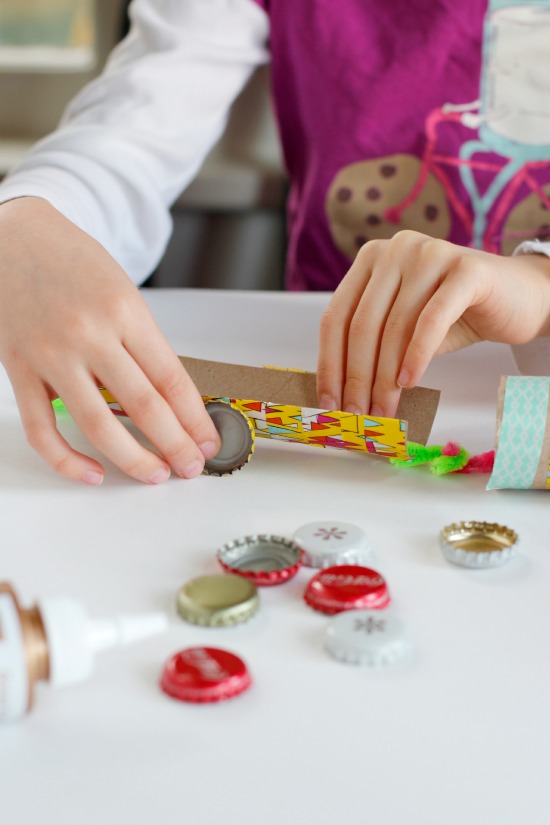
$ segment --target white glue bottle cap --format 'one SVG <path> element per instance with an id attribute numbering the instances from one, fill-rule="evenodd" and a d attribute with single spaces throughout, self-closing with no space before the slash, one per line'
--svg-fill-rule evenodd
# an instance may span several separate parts
<path id="1" fill-rule="evenodd" d="M 166 630 L 168 626 L 168 616 L 163 613 L 153 613 L 114 617 L 110 619 L 92 620 L 79 603 L 67 598 L 52 598 L 43 600 L 39 604 L 49 651 L 49 680 L 52 685 L 59 686 L 77 683 L 86 680 L 92 673 L 95 653 L 103 649 L 131 643 L 157 634 Z"/>

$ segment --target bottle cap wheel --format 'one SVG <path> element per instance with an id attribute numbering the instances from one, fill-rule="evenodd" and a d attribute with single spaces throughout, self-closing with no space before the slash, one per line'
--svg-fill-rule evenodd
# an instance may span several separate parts
<path id="1" fill-rule="evenodd" d="M 228 626 L 246 621 L 256 613 L 259 607 L 259 598 L 255 584 L 239 575 L 214 574 L 196 578 L 183 585 L 177 595 L 177 609 L 181 617 L 190 623 L 208 626 Z"/>
<path id="2" fill-rule="evenodd" d="M 181 701 L 194 702 L 215 702 L 234 697 L 246 690 L 251 684 L 251 677 L 244 662 L 234 654 L 222 649 L 206 647 L 191 647 L 178 652 L 169 659 L 164 666 L 160 682 L 161 689 L 171 697 Z"/>
<path id="3" fill-rule="evenodd" d="M 319 521 L 306 524 L 298 529 L 292 539 L 301 547 L 303 564 L 311 567 L 322 568 L 339 564 L 366 564 L 372 560 L 372 552 L 367 535 L 362 528 L 345 522 L 331 521 Z"/>
<path id="4" fill-rule="evenodd" d="M 390 609 L 381 612 L 377 610 L 351 610 L 338 614 L 331 619 L 326 631 L 324 644 L 326 651 L 335 658 L 346 663 L 372 666 L 391 665 L 404 658 L 409 649 L 404 624 L 400 618 Z"/>
<path id="5" fill-rule="evenodd" d="M 249 461 L 255 447 L 255 436 L 251 421 L 243 412 L 227 402 L 216 401 L 205 403 L 205 408 L 212 420 L 221 438 L 221 446 L 217 455 L 205 462 L 204 471 L 207 475 L 220 475 L 230 474 L 240 469 Z"/>
<path id="6" fill-rule="evenodd" d="M 320 570 L 309 582 L 304 593 L 304 598 L 307 604 L 315 609 L 328 614 L 333 614 L 348 610 L 359 609 L 379 609 L 384 608 L 389 604 L 390 598 L 386 582 L 378 572 L 370 568 L 357 565 L 338 565 Z"/>
<path id="7" fill-rule="evenodd" d="M 268 534 L 258 534 L 244 537 L 227 543 L 218 550 L 218 559 L 221 565 L 226 570 L 241 575 L 252 581 L 257 585 L 274 585 L 284 583 L 294 576 L 301 565 L 301 551 L 297 544 L 286 538 Z"/>
<path id="8" fill-rule="evenodd" d="M 518 535 L 511 529 L 499 524 L 480 521 L 464 521 L 451 524 L 441 530 L 439 538 L 440 547 L 445 558 L 453 564 L 473 568 L 485 568 L 497 566 L 504 563 L 510 559 L 517 553 L 518 543 Z"/>

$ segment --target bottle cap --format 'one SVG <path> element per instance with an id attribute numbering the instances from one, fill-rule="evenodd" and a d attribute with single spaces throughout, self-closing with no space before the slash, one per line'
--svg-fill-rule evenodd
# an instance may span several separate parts
<path id="1" fill-rule="evenodd" d="M 499 524 L 480 521 L 464 521 L 451 524 L 441 530 L 439 538 L 440 547 L 446 559 L 456 565 L 473 568 L 485 568 L 497 566 L 507 561 L 517 553 L 518 543 L 518 535 L 511 529 Z"/>
<path id="2" fill-rule="evenodd" d="M 274 585 L 284 583 L 294 576 L 301 565 L 301 551 L 297 544 L 290 540 L 283 537 L 267 534 L 245 536 L 223 545 L 218 551 L 217 556 L 222 567 L 226 570 L 243 576 L 252 581 L 257 585 Z"/>
<path id="3" fill-rule="evenodd" d="M 408 650 L 404 622 L 390 610 L 381 611 L 375 610 L 349 610 L 332 618 L 326 631 L 324 643 L 326 651 L 336 659 L 351 664 L 366 665 L 374 667 L 393 664 L 404 658 Z"/>
<path id="4" fill-rule="evenodd" d="M 255 436 L 252 423 L 248 417 L 236 407 L 226 402 L 214 401 L 205 403 L 205 408 L 212 420 L 221 438 L 221 447 L 217 455 L 205 462 L 204 473 L 208 475 L 222 476 L 241 469 L 250 459 L 254 451 L 255 445 Z"/>
<path id="5" fill-rule="evenodd" d="M 320 568 L 341 564 L 367 564 L 372 558 L 372 552 L 367 535 L 363 529 L 355 525 L 344 522 L 332 521 L 320 521 L 306 524 L 298 529 L 292 539 L 298 544 L 302 551 L 302 560 L 303 564 L 311 567 Z"/>
<path id="6" fill-rule="evenodd" d="M 176 653 L 165 664 L 160 682 L 161 689 L 171 697 L 181 701 L 202 703 L 219 701 L 236 696 L 251 686 L 251 677 L 244 662 L 234 654 L 218 648 L 191 647 Z"/>
<path id="7" fill-rule="evenodd" d="M 177 608 L 181 617 L 192 624 L 207 626 L 228 626 L 247 621 L 256 613 L 259 607 L 259 597 L 254 583 L 238 575 L 215 574 L 202 576 L 189 581 L 179 590 L 177 598 Z"/>
<path id="8" fill-rule="evenodd" d="M 322 569 L 309 582 L 304 594 L 304 598 L 307 604 L 316 610 L 329 614 L 333 614 L 352 609 L 380 609 L 386 607 L 390 601 L 389 592 L 384 578 L 373 569 L 357 565 L 341 565 Z"/>

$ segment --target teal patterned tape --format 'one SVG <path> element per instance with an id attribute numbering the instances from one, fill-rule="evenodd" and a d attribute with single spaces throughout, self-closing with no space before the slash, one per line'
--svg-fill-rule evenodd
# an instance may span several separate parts
<path id="1" fill-rule="evenodd" d="M 487 489 L 528 489 L 532 485 L 540 459 L 546 428 L 550 387 L 550 377 L 509 376 L 506 380 L 500 431 L 492 474 L 487 485 Z"/>

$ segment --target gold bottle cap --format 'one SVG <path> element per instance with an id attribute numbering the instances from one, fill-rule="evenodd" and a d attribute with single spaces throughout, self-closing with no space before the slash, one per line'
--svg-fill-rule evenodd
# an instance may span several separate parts
<path id="1" fill-rule="evenodd" d="M 177 598 L 177 609 L 181 617 L 190 623 L 206 626 L 228 626 L 247 621 L 257 612 L 260 603 L 257 589 L 254 583 L 239 575 L 216 574 L 198 577 L 188 582 L 179 590 Z"/>
<path id="2" fill-rule="evenodd" d="M 242 411 L 228 402 L 213 401 L 205 403 L 205 408 L 212 420 L 221 438 L 221 447 L 217 455 L 205 462 L 204 473 L 208 475 L 220 476 L 233 473 L 234 471 L 239 470 L 250 460 L 255 448 L 255 436 L 252 422 Z"/>
<path id="3" fill-rule="evenodd" d="M 440 546 L 444 556 L 450 562 L 461 566 L 473 568 L 485 568 L 497 566 L 507 561 L 516 554 L 519 540 L 516 532 L 505 526 L 495 523 L 476 521 L 464 521 L 451 524 L 441 530 L 439 538 Z"/>

